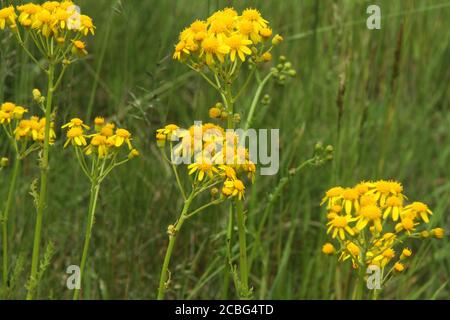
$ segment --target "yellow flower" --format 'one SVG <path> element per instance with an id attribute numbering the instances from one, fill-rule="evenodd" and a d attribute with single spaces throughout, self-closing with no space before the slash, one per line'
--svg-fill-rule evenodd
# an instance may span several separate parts
<path id="1" fill-rule="evenodd" d="M 55 34 L 57 33 L 57 29 L 55 26 L 55 19 L 53 15 L 47 10 L 43 9 L 36 13 L 36 14 L 32 24 L 31 27 L 36 30 L 40 33 L 47 38 L 51 36 L 49 35 Z"/>
<path id="2" fill-rule="evenodd" d="M 396 196 L 392 196 L 388 198 L 387 198 L 385 206 L 386 208 L 383 215 L 383 219 L 386 219 L 391 213 L 393 221 L 397 221 L 400 215 L 402 209 L 403 203 L 403 199 L 400 197 Z"/>
<path id="3" fill-rule="evenodd" d="M 325 196 L 322 200 L 320 205 L 322 205 L 326 202 L 328 201 L 328 207 L 329 207 L 334 204 L 335 201 L 341 198 L 343 190 L 343 188 L 341 187 L 333 187 L 326 192 Z"/>
<path id="4" fill-rule="evenodd" d="M 136 149 L 132 149 L 129 154 L 128 157 L 130 159 L 132 159 L 140 156 L 140 152 Z"/>
<path id="5" fill-rule="evenodd" d="M 190 51 L 188 49 L 187 43 L 184 41 L 180 41 L 175 47 L 175 51 L 173 55 L 173 59 L 176 60 L 180 60 L 183 58 L 183 54 L 188 55 L 190 54 Z"/>
<path id="6" fill-rule="evenodd" d="M 0 10 L 0 30 L 4 30 L 7 25 L 12 26 L 16 25 L 15 24 L 15 20 L 17 16 L 16 14 L 13 6 L 9 6 Z"/>
<path id="7" fill-rule="evenodd" d="M 224 177 L 228 180 L 235 180 L 237 179 L 236 172 L 231 166 L 225 165 L 219 165 L 219 169 L 221 170 L 220 175 Z"/>
<path id="8" fill-rule="evenodd" d="M 115 145 L 116 147 L 120 147 L 125 143 L 127 143 L 129 149 L 132 150 L 133 148 L 131 144 L 131 134 L 128 130 L 119 128 L 120 129 L 117 129 L 114 137 L 115 139 Z"/>
<path id="9" fill-rule="evenodd" d="M 404 208 L 404 214 L 407 215 L 412 215 L 412 217 L 416 217 L 418 214 L 422 220 L 426 223 L 429 223 L 429 219 L 428 215 L 432 215 L 432 211 L 429 209 L 427 205 L 421 202 L 413 202 L 413 203 L 409 205 Z"/>
<path id="10" fill-rule="evenodd" d="M 385 267 L 395 256 L 395 251 L 391 248 L 387 248 L 387 249 L 383 251 L 380 255 L 378 255 L 373 259 L 372 263 L 377 264 L 375 265 L 380 265 L 381 267 Z"/>
<path id="11" fill-rule="evenodd" d="M 228 180 L 224 182 L 224 186 L 222 189 L 222 193 L 226 196 L 235 197 L 236 195 L 240 201 L 243 197 L 244 199 L 245 191 L 245 187 L 244 183 L 240 180 L 236 179 L 237 180 Z"/>
<path id="12" fill-rule="evenodd" d="M 335 250 L 334 246 L 330 243 L 325 243 L 322 247 L 322 252 L 327 255 L 331 255 L 331 254 L 335 253 L 336 250 Z"/>
<path id="13" fill-rule="evenodd" d="M 267 38 L 266 39 L 271 37 L 272 35 L 272 29 L 268 27 L 267 27 L 260 29 L 260 34 L 263 38 Z"/>
<path id="14" fill-rule="evenodd" d="M 86 149 L 85 153 L 88 155 L 92 154 L 95 150 L 98 154 L 100 158 L 104 158 L 107 154 L 108 146 L 107 142 L 107 138 L 104 136 L 97 134 L 98 135 L 94 135 L 91 139 L 90 144 Z"/>
<path id="15" fill-rule="evenodd" d="M 396 272 L 400 272 L 404 271 L 405 267 L 402 263 L 398 262 L 397 261 L 394 265 L 394 269 Z"/>
<path id="16" fill-rule="evenodd" d="M 202 41 L 201 46 L 201 52 L 200 56 L 205 57 L 205 61 L 207 65 L 214 65 L 214 56 L 222 63 L 224 63 L 224 56 L 230 52 L 230 47 L 225 44 L 218 38 L 214 36 L 208 36 Z"/>
<path id="17" fill-rule="evenodd" d="M 84 56 L 88 54 L 88 52 L 86 49 L 86 45 L 83 41 L 79 40 L 72 40 L 73 45 L 72 52 L 74 54 L 80 56 Z"/>
<path id="18" fill-rule="evenodd" d="M 196 159 L 195 163 L 189 165 L 188 167 L 189 171 L 189 175 L 191 175 L 197 172 L 198 172 L 198 178 L 197 176 L 198 181 L 203 181 L 205 177 L 206 176 L 210 178 L 211 180 L 214 176 L 214 174 L 218 173 L 218 170 L 214 165 L 211 159 L 207 157 L 203 156 L 198 156 L 200 157 L 196 157 Z"/>
<path id="19" fill-rule="evenodd" d="M 21 140 L 22 138 L 26 138 L 31 129 L 30 122 L 30 120 L 27 120 L 23 119 L 25 120 L 21 120 L 18 125 L 14 131 L 15 139 L 17 140 Z"/>
<path id="20" fill-rule="evenodd" d="M 409 234 L 413 231 L 415 230 L 415 226 L 419 224 L 414 222 L 412 219 L 406 217 L 402 219 L 402 221 L 395 226 L 395 231 L 398 232 L 405 231 Z"/>
<path id="21" fill-rule="evenodd" d="M 255 28 L 254 24 L 250 21 L 246 20 L 243 20 L 238 23 L 238 30 L 240 34 L 246 38 L 251 40 L 254 44 L 257 44 L 261 42 L 261 37 L 259 33 L 259 28 Z"/>
<path id="22" fill-rule="evenodd" d="M 374 205 L 370 205 L 368 206 L 362 207 L 359 212 L 358 221 L 356 225 L 357 230 L 362 230 L 369 224 L 373 225 L 378 233 L 382 231 L 381 218 L 381 209 Z"/>
<path id="23" fill-rule="evenodd" d="M 85 15 L 80 15 L 80 24 L 81 24 L 80 28 L 80 32 L 85 36 L 87 36 L 90 32 L 93 36 L 95 33 L 95 27 L 92 20 L 89 16 Z"/>
<path id="24" fill-rule="evenodd" d="M 242 14 L 242 18 L 245 20 L 247 20 L 253 23 L 259 27 L 263 28 L 267 27 L 268 21 L 263 18 L 258 10 L 248 8 L 250 9 L 245 9 Z"/>
<path id="25" fill-rule="evenodd" d="M 67 140 L 64 146 L 65 148 L 70 143 L 71 143 L 75 146 L 86 146 L 87 144 L 82 127 L 78 126 L 75 126 L 70 129 L 67 133 Z"/>
<path id="26" fill-rule="evenodd" d="M 88 130 L 89 128 L 89 126 L 85 125 L 83 121 L 81 119 L 77 118 L 72 118 L 69 123 L 66 124 L 61 127 L 62 129 L 67 128 L 83 128 Z"/>
<path id="27" fill-rule="evenodd" d="M 253 53 L 252 52 L 248 46 L 252 44 L 252 41 L 246 39 L 242 36 L 238 34 L 235 34 L 225 39 L 225 43 L 228 45 L 230 52 L 230 58 L 233 63 L 236 59 L 236 55 L 238 55 L 241 61 L 245 61 L 245 55 L 250 55 Z"/>
<path id="28" fill-rule="evenodd" d="M 347 216 L 335 216 L 332 220 L 327 223 L 328 228 L 327 230 L 327 234 L 333 233 L 332 234 L 332 238 L 334 239 L 338 235 L 341 240 L 345 239 L 346 232 L 347 233 L 352 236 L 355 234 L 353 230 L 349 225 L 349 223 L 355 221 L 355 218 L 353 218 L 349 215 L 345 215 Z"/>
<path id="29" fill-rule="evenodd" d="M 408 248 L 404 248 L 402 251 L 402 253 L 400 257 L 401 260 L 409 257 L 412 255 L 412 251 Z"/>

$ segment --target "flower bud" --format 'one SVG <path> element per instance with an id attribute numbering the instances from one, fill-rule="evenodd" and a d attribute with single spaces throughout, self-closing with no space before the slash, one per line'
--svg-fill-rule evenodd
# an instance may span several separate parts
<path id="1" fill-rule="evenodd" d="M 32 92 L 33 98 L 33 100 L 38 103 L 41 103 L 42 101 L 42 96 L 40 91 L 36 88 L 35 89 L 34 88 Z"/>
<path id="2" fill-rule="evenodd" d="M 442 239 L 444 237 L 445 231 L 444 229 L 440 228 L 436 228 L 431 230 L 431 235 L 435 237 L 435 238 Z"/>
<path id="3" fill-rule="evenodd" d="M 281 43 L 284 40 L 282 36 L 278 34 L 277 35 L 276 34 L 272 40 L 272 44 L 274 45 L 277 45 Z"/>
<path id="4" fill-rule="evenodd" d="M 330 255 L 334 253 L 335 253 L 335 249 L 333 245 L 331 243 L 327 243 L 323 245 L 322 249 L 322 253 L 327 254 L 325 255 Z"/>
<path id="5" fill-rule="evenodd" d="M 139 157 L 140 154 L 138 150 L 136 149 L 132 149 L 129 154 L 128 157 L 130 160 L 134 158 Z"/>
<path id="6" fill-rule="evenodd" d="M 209 109 L 209 117 L 213 119 L 215 119 L 220 118 L 222 113 L 220 109 L 216 107 L 213 107 Z"/>
<path id="7" fill-rule="evenodd" d="M 0 167 L 2 167 L 3 168 L 8 166 L 9 164 L 9 159 L 5 157 L 2 157 L 0 160 Z"/>
<path id="8" fill-rule="evenodd" d="M 233 115 L 233 120 L 235 123 L 239 123 L 241 120 L 241 118 L 240 114 L 237 113 Z"/>
<path id="9" fill-rule="evenodd" d="M 272 54 L 269 52 L 265 52 L 262 56 L 262 60 L 266 62 L 268 62 L 272 60 Z"/>

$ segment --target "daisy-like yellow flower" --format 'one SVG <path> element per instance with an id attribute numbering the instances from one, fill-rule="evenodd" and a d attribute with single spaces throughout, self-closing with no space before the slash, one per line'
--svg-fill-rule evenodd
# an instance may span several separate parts
<path id="1" fill-rule="evenodd" d="M 392 215 L 392 219 L 393 221 L 397 221 L 399 219 L 403 204 L 403 200 L 401 197 L 397 196 L 390 196 L 386 201 L 385 206 L 385 210 L 383 215 L 383 219 L 385 219 L 389 217 L 389 215 Z"/>
<path id="2" fill-rule="evenodd" d="M 7 25 L 10 26 L 14 26 L 17 15 L 16 16 L 15 10 L 13 6 L 9 6 L 0 10 L 0 30 L 4 30 Z"/>
<path id="3" fill-rule="evenodd" d="M 133 148 L 131 144 L 131 134 L 128 130 L 120 128 L 119 127 L 116 131 L 115 136 L 115 145 L 116 147 L 120 147 L 125 143 L 127 144 L 129 149 L 132 150 Z"/>
<path id="4" fill-rule="evenodd" d="M 85 125 L 83 121 L 81 119 L 77 118 L 74 118 L 70 120 L 71 121 L 61 127 L 62 129 L 69 128 L 69 129 L 74 128 L 80 128 L 84 129 L 89 130 L 89 126 Z"/>
<path id="5" fill-rule="evenodd" d="M 378 255 L 374 258 L 373 259 L 371 263 L 377 265 L 381 266 L 383 269 L 395 256 L 395 251 L 391 248 L 386 248 L 382 253 Z"/>
<path id="6" fill-rule="evenodd" d="M 67 140 L 65 144 L 64 143 L 64 148 L 68 146 L 70 142 L 71 143 L 75 146 L 86 146 L 87 144 L 82 127 L 78 126 L 77 126 L 70 128 L 67 134 Z"/>
<path id="7" fill-rule="evenodd" d="M 80 28 L 80 32 L 85 36 L 87 36 L 90 32 L 90 34 L 95 35 L 95 31 L 96 27 L 94 25 L 92 20 L 89 16 L 85 15 L 80 15 L 80 24 L 81 24 Z"/>
<path id="8" fill-rule="evenodd" d="M 31 129 L 30 124 L 30 120 L 24 119 L 25 120 L 21 120 L 18 125 L 15 129 L 14 131 L 15 139 L 18 141 L 22 139 L 26 138 Z"/>
<path id="9" fill-rule="evenodd" d="M 326 192 L 325 196 L 322 200 L 320 204 L 321 205 L 322 205 L 327 202 L 328 202 L 328 207 L 332 206 L 336 201 L 337 200 L 341 199 L 342 193 L 344 189 L 343 188 L 338 186 L 339 187 L 334 187 L 330 189 Z"/>
<path id="10" fill-rule="evenodd" d="M 244 38 L 243 36 L 238 34 L 235 34 L 225 39 L 225 43 L 227 44 L 230 49 L 230 59 L 233 63 L 234 62 L 236 58 L 236 54 L 240 59 L 243 63 L 245 60 L 245 56 L 250 54 L 251 56 L 252 52 L 248 46 L 252 44 L 252 41 Z"/>
<path id="11" fill-rule="evenodd" d="M 86 155 L 89 155 L 93 153 L 93 152 L 97 152 L 99 156 L 99 158 L 103 158 L 107 155 L 108 147 L 107 141 L 107 137 L 104 136 L 99 134 L 95 134 L 91 139 L 90 144 L 85 151 Z"/>
<path id="12" fill-rule="evenodd" d="M 176 60 L 183 60 L 181 59 L 185 56 L 183 55 L 189 55 L 190 53 L 189 49 L 188 51 L 188 46 L 186 42 L 187 41 L 179 41 L 175 46 L 175 50 L 173 55 L 173 59 Z"/>
<path id="13" fill-rule="evenodd" d="M 381 219 L 382 215 L 381 210 L 380 208 L 374 205 L 368 205 L 370 206 L 361 207 L 359 212 L 358 221 L 356 225 L 357 230 L 362 230 L 369 224 L 374 226 L 377 232 L 381 232 L 382 230 Z"/>
<path id="14" fill-rule="evenodd" d="M 332 220 L 327 223 L 328 228 L 327 230 L 327 234 L 332 234 L 332 239 L 337 238 L 335 237 L 339 235 L 340 240 L 345 240 L 346 234 L 346 233 L 352 236 L 355 234 L 354 230 L 348 224 L 356 220 L 357 219 L 353 218 L 349 215 L 344 215 L 346 216 L 335 216 Z"/>
<path id="15" fill-rule="evenodd" d="M 164 128 L 160 129 L 157 130 L 157 134 L 163 135 L 169 140 L 171 140 L 172 135 L 178 131 L 180 129 L 179 126 L 178 126 L 174 124 L 168 124 L 170 125 L 166 125 Z M 162 138 L 162 136 L 159 137 Z"/>
<path id="16" fill-rule="evenodd" d="M 344 246 L 345 250 L 343 250 L 339 258 L 339 261 L 347 261 L 350 257 L 352 261 L 352 265 L 354 269 L 358 268 L 359 257 L 361 250 L 359 246 L 353 242 L 351 241 L 347 241 Z"/>
<path id="17" fill-rule="evenodd" d="M 262 41 L 262 37 L 259 33 L 259 28 L 255 28 L 254 24 L 251 21 L 243 19 L 238 24 L 238 30 L 241 35 L 246 38 L 252 40 L 253 44 L 257 44 L 261 42 Z"/>
<path id="18" fill-rule="evenodd" d="M 242 14 L 242 18 L 251 22 L 255 25 L 261 28 L 263 28 L 267 27 L 268 21 L 263 18 L 258 10 L 249 8 L 250 9 L 245 9 Z"/>
<path id="19" fill-rule="evenodd" d="M 367 193 L 372 194 L 375 196 L 376 200 L 379 200 L 381 206 L 385 206 L 386 199 L 391 195 L 401 196 L 401 192 L 403 191 L 403 188 L 401 184 L 397 182 L 393 181 L 379 180 L 372 184 L 374 188 Z"/>
<path id="20" fill-rule="evenodd" d="M 415 223 L 412 218 L 404 217 L 406 218 L 402 218 L 401 222 L 399 223 L 395 226 L 395 230 L 397 233 L 403 231 L 404 231 L 409 234 L 415 230 L 415 226 L 419 224 L 417 223 Z"/>
<path id="21" fill-rule="evenodd" d="M 414 217 L 419 216 L 425 223 L 429 223 L 429 215 L 432 215 L 432 211 L 429 209 L 427 205 L 421 202 L 413 202 L 412 204 L 408 205 L 404 208 L 403 214 L 406 216 Z"/>
<path id="22" fill-rule="evenodd" d="M 220 175 L 226 178 L 226 180 L 236 180 L 237 178 L 236 171 L 231 166 L 225 165 L 219 165 L 220 173 Z"/>
<path id="23" fill-rule="evenodd" d="M 203 40 L 201 44 L 201 52 L 200 57 L 205 56 L 206 63 L 210 66 L 214 64 L 215 57 L 222 63 L 224 63 L 224 56 L 230 52 L 230 47 L 221 40 L 215 36 L 210 35 Z"/>
<path id="24" fill-rule="evenodd" d="M 236 179 L 237 180 L 228 180 L 224 182 L 224 185 L 222 189 L 222 193 L 226 196 L 231 197 L 235 197 L 237 196 L 239 200 L 243 200 L 245 193 L 245 187 L 244 183 L 240 180 Z"/>
<path id="25" fill-rule="evenodd" d="M 33 18 L 33 16 L 41 10 L 42 10 L 42 7 L 33 3 L 28 3 L 23 5 L 17 6 L 17 10 L 20 12 L 18 20 L 20 24 L 24 25 L 29 25 Z M 28 21 L 25 23 L 23 22 Z"/>
<path id="26" fill-rule="evenodd" d="M 205 177 L 209 177 L 211 179 L 213 178 L 215 174 L 219 172 L 217 168 L 214 165 L 211 159 L 207 157 L 203 156 L 197 156 L 196 159 L 195 163 L 189 165 L 188 167 L 189 171 L 189 176 L 198 172 L 198 176 L 197 177 L 198 181 L 203 181 Z"/>

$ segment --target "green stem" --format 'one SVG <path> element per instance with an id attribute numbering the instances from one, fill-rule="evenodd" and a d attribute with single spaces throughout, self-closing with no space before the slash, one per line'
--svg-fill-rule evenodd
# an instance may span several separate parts
<path id="1" fill-rule="evenodd" d="M 30 280 L 31 282 L 36 281 L 37 271 L 38 273 L 39 254 L 41 235 L 43 217 L 46 206 L 47 190 L 49 166 L 49 156 L 50 136 L 52 104 L 54 89 L 54 82 L 55 66 L 51 61 L 50 63 L 48 73 L 48 89 L 45 113 L 46 120 L 45 127 L 43 151 L 41 162 L 41 169 L 40 192 L 38 202 L 36 221 L 35 228 L 33 247 L 31 271 Z M 34 292 L 37 288 L 38 284 L 29 288 L 27 295 L 27 300 L 33 300 Z"/>
<path id="2" fill-rule="evenodd" d="M 238 233 L 239 237 L 240 259 L 240 273 L 241 277 L 240 282 L 241 289 L 239 293 L 241 298 L 245 299 L 249 298 L 249 294 L 248 275 L 247 250 L 246 239 L 246 235 L 245 220 L 243 206 L 243 202 L 237 199 L 236 205 L 237 217 Z"/>
<path id="3" fill-rule="evenodd" d="M 3 280 L 2 282 L 5 289 L 8 285 L 8 272 L 9 268 L 8 263 L 8 225 L 9 213 L 11 209 L 12 204 L 16 187 L 17 178 L 20 167 L 20 160 L 18 154 L 15 161 L 11 178 L 9 186 L 9 189 L 5 207 L 2 217 L 2 240 L 3 244 L 2 248 L 3 258 Z"/>
<path id="4" fill-rule="evenodd" d="M 187 213 L 193 199 L 193 192 L 185 201 L 181 214 L 176 224 L 175 229 L 173 233 L 169 235 L 169 243 L 166 252 L 161 272 L 159 285 L 157 297 L 158 300 L 163 300 L 165 295 L 166 290 L 168 285 L 167 282 L 170 273 L 169 266 L 171 258 L 177 237 L 184 223 L 187 218 Z"/>
<path id="5" fill-rule="evenodd" d="M 79 283 L 81 286 L 83 277 L 87 259 L 92 233 L 92 229 L 94 224 L 96 207 L 100 188 L 101 184 L 97 182 L 96 177 L 92 182 L 91 186 L 90 195 L 89 209 L 88 214 L 88 219 L 86 223 L 85 237 L 84 244 L 80 266 L 80 274 Z M 73 300 L 78 300 L 80 293 L 80 289 L 76 288 L 74 292 Z"/>

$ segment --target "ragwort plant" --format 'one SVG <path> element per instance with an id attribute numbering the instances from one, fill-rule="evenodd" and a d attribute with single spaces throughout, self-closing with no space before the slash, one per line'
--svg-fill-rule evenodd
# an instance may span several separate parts
<path id="1" fill-rule="evenodd" d="M 164 157 L 172 167 L 184 204 L 176 223 L 168 227 L 169 242 L 162 268 L 157 298 L 162 300 L 171 281 L 169 266 L 177 236 L 181 231 L 184 222 L 210 206 L 229 203 L 229 212 L 227 232 L 227 263 L 231 270 L 237 295 L 243 299 L 252 298 L 252 289 L 249 283 L 249 271 L 244 206 L 244 199 L 246 190 L 256 174 L 256 164 L 250 161 L 249 152 L 242 143 L 237 135 L 225 130 L 234 129 L 241 121 L 241 115 L 235 106 L 239 98 L 246 94 L 249 84 L 256 78 L 258 85 L 250 106 L 246 111 L 247 116 L 243 129 L 248 130 L 263 90 L 270 79 L 274 78 L 281 82 L 285 81 L 287 77 L 296 75 L 290 63 L 285 61 L 278 67 L 265 72 L 264 64 L 272 60 L 272 49 L 284 39 L 278 34 L 274 35 L 267 20 L 263 18 L 258 10 L 246 9 L 240 15 L 232 8 L 216 11 L 205 21 L 197 20 L 181 32 L 172 58 L 181 62 L 200 75 L 218 94 L 222 100 L 209 110 L 209 116 L 217 121 L 226 123 L 225 127 L 210 123 L 202 125 L 195 124 L 187 130 L 180 129 L 178 125 L 170 124 L 157 131 L 156 138 L 158 145 L 162 148 L 168 146 L 170 157 L 163 151 Z M 191 191 L 185 190 L 176 166 L 173 160 L 174 155 L 194 160 L 187 168 L 191 181 Z M 239 248 L 239 272 L 234 264 L 231 253 L 234 224 L 237 224 Z M 197 209 L 191 210 L 191 204 L 195 198 L 206 191 L 210 191 L 213 199 Z M 246 66 L 249 74 L 240 82 Z M 182 139 L 181 144 L 175 146 L 174 141 Z"/>
<path id="2" fill-rule="evenodd" d="M 327 191 L 320 205 L 326 205 L 327 211 L 327 234 L 331 236 L 334 244 L 329 242 L 323 245 L 322 252 L 327 255 L 337 255 L 339 262 L 350 261 L 357 275 L 357 280 L 352 298 L 359 299 L 365 298 L 364 291 L 367 281 L 367 268 L 378 268 L 380 272 L 380 288 L 373 287 L 372 297 L 376 299 L 389 280 L 405 271 L 407 267 L 406 262 L 412 255 L 411 245 L 414 239 L 426 239 L 432 237 L 440 239 L 444 237 L 444 228 L 435 228 L 430 230 L 427 226 L 430 222 L 431 211 L 425 203 L 416 201 L 408 203 L 408 199 L 404 192 L 402 184 L 396 181 L 379 180 L 374 182 L 362 182 L 351 188 L 333 187 Z"/>
<path id="3" fill-rule="evenodd" d="M 116 168 L 124 164 L 135 157 L 139 156 L 139 152 L 133 148 L 131 141 L 132 137 L 130 132 L 123 128 L 116 128 L 115 124 L 110 122 L 106 123 L 104 117 L 97 117 L 94 122 L 94 132 L 88 133 L 90 127 L 84 124 L 82 120 L 78 118 L 73 119 L 62 127 L 67 130 L 65 147 L 72 146 L 76 157 L 83 172 L 91 183 L 90 190 L 90 194 L 83 249 L 81 257 L 79 283 L 81 286 L 85 270 L 93 227 L 95 220 L 95 214 L 101 185 L 105 178 Z M 73 298 L 75 300 L 79 299 L 80 293 L 80 288 L 75 288 Z"/>
<path id="4" fill-rule="evenodd" d="M 38 285 L 38 278 L 39 256 L 44 210 L 46 209 L 49 171 L 49 154 L 51 139 L 51 124 L 53 120 L 52 115 L 54 107 L 53 98 L 55 93 L 58 89 L 67 68 L 81 57 L 87 55 L 86 44 L 81 40 L 90 34 L 94 35 L 95 27 L 90 17 L 79 13 L 79 8 L 71 1 L 65 0 L 63 1 L 48 1 L 41 4 L 29 3 L 21 5 L 5 7 L 0 10 L 0 29 L 8 29 L 29 57 L 41 71 L 47 76 L 47 95 L 42 98 L 42 107 L 46 120 L 44 124 L 42 147 L 40 155 L 40 166 L 41 172 L 39 194 L 37 201 L 37 210 L 31 267 L 28 289 L 27 299 L 33 299 Z M 30 49 L 30 43 L 34 45 L 34 49 Z"/>

